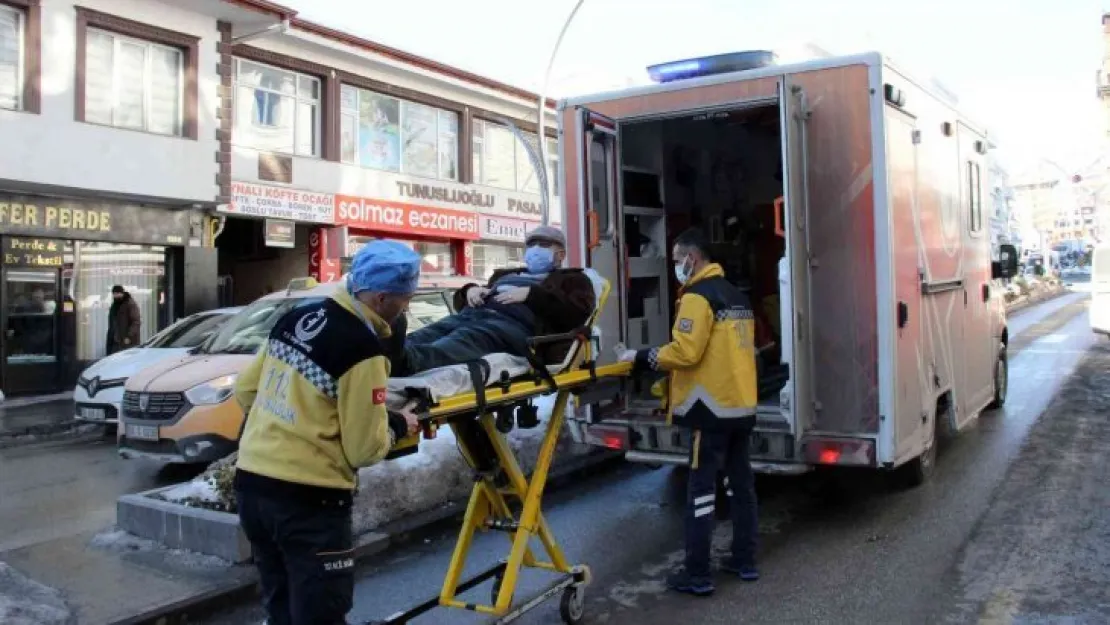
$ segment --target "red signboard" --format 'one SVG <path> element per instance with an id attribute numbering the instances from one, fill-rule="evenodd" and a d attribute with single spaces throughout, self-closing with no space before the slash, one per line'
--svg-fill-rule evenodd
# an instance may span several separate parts
<path id="1" fill-rule="evenodd" d="M 367 230 L 448 239 L 475 240 L 479 238 L 479 215 L 473 212 L 430 207 L 411 204 L 337 195 L 335 199 L 335 223 Z"/>
<path id="2" fill-rule="evenodd" d="M 341 264 L 339 259 L 328 257 L 329 238 L 335 235 L 328 227 L 314 227 L 310 235 L 309 242 L 309 270 L 311 277 L 322 283 L 336 281 L 341 277 Z"/>

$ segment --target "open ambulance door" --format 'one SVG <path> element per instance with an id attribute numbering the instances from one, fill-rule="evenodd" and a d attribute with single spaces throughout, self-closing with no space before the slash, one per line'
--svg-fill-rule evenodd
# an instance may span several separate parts
<path id="1" fill-rule="evenodd" d="M 581 182 L 579 189 L 579 207 L 583 214 L 585 238 L 585 266 L 593 269 L 610 281 L 612 289 L 608 304 L 599 317 L 597 326 L 601 333 L 599 363 L 615 361 L 613 347 L 624 340 L 624 325 L 622 321 L 625 305 L 626 288 L 623 269 L 625 253 L 622 241 L 620 206 L 619 151 L 619 130 L 615 121 L 584 108 L 578 108 L 579 159 L 577 164 Z"/>
<path id="2" fill-rule="evenodd" d="M 789 74 L 780 84 L 784 170 L 784 219 L 786 234 L 786 255 L 789 265 L 789 282 L 781 296 L 782 320 L 781 338 L 784 354 L 789 353 L 789 382 L 780 395 L 780 411 L 795 439 L 795 451 L 800 453 L 801 436 L 814 425 L 819 404 L 813 392 L 814 358 L 814 322 L 811 305 L 810 237 L 809 224 L 810 199 L 808 195 L 808 128 L 810 111 L 805 92 L 801 86 L 792 84 Z"/>

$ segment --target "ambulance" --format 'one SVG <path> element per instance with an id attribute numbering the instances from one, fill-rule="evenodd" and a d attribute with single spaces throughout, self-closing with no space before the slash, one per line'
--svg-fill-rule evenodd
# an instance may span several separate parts
<path id="1" fill-rule="evenodd" d="M 926 481 L 934 466 L 938 437 L 967 428 L 982 412 L 1005 402 L 1008 383 L 1007 329 L 1001 280 L 1017 273 L 1017 251 L 1009 244 L 992 251 L 989 222 L 988 139 L 984 131 L 957 110 L 950 97 L 913 78 L 876 53 L 818 59 L 798 64 L 779 64 L 773 52 L 757 51 L 665 63 L 648 69 L 656 84 L 564 100 L 557 105 L 562 171 L 558 177 L 572 264 L 593 268 L 611 280 L 618 305 L 608 307 L 600 321 L 600 364 L 616 359 L 612 347 L 647 348 L 665 343 L 670 335 L 677 293 L 670 248 L 676 235 L 694 225 L 706 232 L 728 279 L 749 295 L 756 315 L 760 397 L 751 453 L 757 471 L 796 475 L 824 465 L 890 471 L 910 486 Z M 628 460 L 651 464 L 687 464 L 689 431 L 669 423 L 651 379 L 631 379 L 579 410 L 571 430 L 585 442 L 625 451 Z"/>

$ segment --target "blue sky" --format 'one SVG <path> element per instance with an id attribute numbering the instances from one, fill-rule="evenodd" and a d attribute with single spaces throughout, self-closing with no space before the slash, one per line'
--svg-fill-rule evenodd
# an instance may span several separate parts
<path id="1" fill-rule="evenodd" d="M 1077 170 L 1105 150 L 1105 122 L 1096 95 L 1095 74 L 1105 53 L 1101 35 L 1102 0 L 935 0 L 910 4 L 904 0 L 783 0 L 757 3 L 740 0 L 586 0 L 565 39 L 553 72 L 552 95 L 571 95 L 647 81 L 643 67 L 656 62 L 736 50 L 774 48 L 812 42 L 836 54 L 879 49 L 918 76 L 934 77 L 960 98 L 960 107 L 994 134 L 1004 162 L 1013 171 L 1026 169 L 1040 156 Z M 538 92 L 553 42 L 575 0 L 406 0 L 400 1 L 284 0 L 309 19 Z"/>

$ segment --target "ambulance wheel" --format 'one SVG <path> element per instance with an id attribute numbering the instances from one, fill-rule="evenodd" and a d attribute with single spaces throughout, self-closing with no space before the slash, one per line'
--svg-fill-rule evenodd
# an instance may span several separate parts
<path id="1" fill-rule="evenodd" d="M 894 470 L 893 476 L 895 481 L 895 486 L 901 489 L 912 489 L 920 486 L 929 480 L 935 471 L 937 452 L 937 446 L 936 435 L 927 447 L 920 455 Z"/>
<path id="2" fill-rule="evenodd" d="M 573 585 L 566 588 L 563 592 L 560 603 L 560 613 L 563 620 L 567 625 L 577 625 L 582 622 L 584 614 L 584 587 Z"/>
<path id="3" fill-rule="evenodd" d="M 1006 401 L 1008 390 L 1008 361 L 1005 346 L 1000 351 L 994 367 L 994 394 L 992 402 L 987 408 L 991 410 L 995 410 L 1003 407 Z"/>

